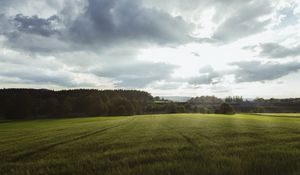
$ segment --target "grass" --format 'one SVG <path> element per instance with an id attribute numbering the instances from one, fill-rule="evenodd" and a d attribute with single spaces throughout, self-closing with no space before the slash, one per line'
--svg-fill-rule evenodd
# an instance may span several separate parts
<path id="1" fill-rule="evenodd" d="M 141 175 L 210 174 L 214 175 L 221 174 L 285 174 L 300 175 L 300 114 L 262 114 L 248 115 L 244 114 L 232 115 L 219 115 L 177 114 L 175 115 L 154 115 L 123 117 L 109 117 L 66 119 L 0 122 L 0 175 L 13 174 L 23 175 L 42 174 L 80 174 L 123 175 L 132 174 Z"/>

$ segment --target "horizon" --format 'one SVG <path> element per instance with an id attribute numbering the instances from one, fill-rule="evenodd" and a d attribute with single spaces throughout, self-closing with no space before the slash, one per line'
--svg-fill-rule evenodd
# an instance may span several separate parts
<path id="1" fill-rule="evenodd" d="M 167 2 L 156 0 L 78 0 L 74 1 L 62 0 L 45 1 L 15 0 L 1 0 L 0 5 L 0 88 L 26 88 L 59 90 L 70 89 L 95 89 L 102 90 L 111 89 L 140 90 L 148 92 L 154 96 L 173 96 L 190 97 L 212 95 L 221 98 L 229 96 L 242 96 L 246 98 L 295 98 L 300 97 L 300 70 L 300 1 L 292 0 L 268 0 L 264 1 L 252 0 L 247 2 L 239 1 L 209 1 L 175 0 Z"/>
<path id="2" fill-rule="evenodd" d="M 269 99 L 299 99 L 300 97 L 283 97 L 279 98 L 271 97 L 267 98 L 256 96 L 258 97 L 251 97 L 236 95 L 230 95 L 221 97 L 213 94 L 212 95 L 202 94 L 204 95 L 188 96 L 173 95 L 167 96 L 169 95 L 163 96 L 158 96 L 146 91 L 137 89 L 100 89 L 86 88 L 68 89 L 56 89 L 38 88 L 0 88 L 0 90 L 18 89 L 31 90 L 39 90 L 56 91 L 60 91 L 77 90 L 96 90 L 101 91 L 112 90 L 122 90 L 127 91 L 125 90 L 132 91 L 140 91 L 149 93 L 152 97 L 158 97 L 168 100 L 176 102 L 182 101 L 184 99 L 194 98 L 197 97 L 210 96 L 215 97 L 221 99 L 225 99 L 228 97 L 241 97 L 245 100 L 248 100 L 253 101 L 254 99 L 261 98 L 268 100 Z"/>

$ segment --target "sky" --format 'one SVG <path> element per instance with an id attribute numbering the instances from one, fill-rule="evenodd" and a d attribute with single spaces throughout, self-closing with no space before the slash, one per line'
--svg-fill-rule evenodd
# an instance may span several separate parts
<path id="1" fill-rule="evenodd" d="M 237 95 L 252 98 L 258 97 L 272 98 L 300 97 L 300 0 L 292 0 L 173 0 L 167 1 L 153 0 L 0 0 L 0 88 L 44 88 L 57 90 L 64 89 L 89 88 L 94 89 L 128 89 L 145 90 L 156 96 L 190 96 L 213 95 L 220 97 Z"/>

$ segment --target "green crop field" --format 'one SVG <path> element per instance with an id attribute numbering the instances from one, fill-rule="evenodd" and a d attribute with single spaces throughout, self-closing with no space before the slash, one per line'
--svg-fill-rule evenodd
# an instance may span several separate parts
<path id="1" fill-rule="evenodd" d="M 13 174 L 19 175 L 50 174 L 56 175 L 67 174 L 98 174 L 102 175 L 111 174 L 125 175 L 130 174 L 142 175 L 209 174 L 215 175 L 220 174 L 286 174 L 300 175 L 300 114 L 253 114 L 223 115 L 177 114 L 175 115 L 152 115 L 125 117 L 105 117 L 62 119 L 22 121 L 0 121 L 0 175 Z"/>

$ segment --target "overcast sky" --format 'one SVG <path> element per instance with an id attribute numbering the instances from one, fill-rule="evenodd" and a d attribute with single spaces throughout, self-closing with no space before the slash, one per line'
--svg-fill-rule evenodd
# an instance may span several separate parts
<path id="1" fill-rule="evenodd" d="M 215 95 L 221 97 L 232 95 L 240 95 L 251 98 L 258 97 L 300 97 L 300 0 L 172 0 L 167 1 L 157 0 L 6 0 L 0 0 L 0 88 L 10 88 L 14 87 L 59 89 L 82 88 L 105 89 L 135 89 L 146 90 L 153 95 L 168 96 L 188 96 Z"/>

